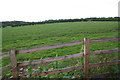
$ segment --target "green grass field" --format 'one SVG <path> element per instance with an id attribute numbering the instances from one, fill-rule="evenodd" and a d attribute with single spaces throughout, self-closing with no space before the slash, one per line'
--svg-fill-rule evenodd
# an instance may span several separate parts
<path id="1" fill-rule="evenodd" d="M 88 37 L 92 39 L 95 38 L 100 38 L 113 37 L 117 37 L 118 35 L 118 33 L 116 32 L 118 29 L 118 22 L 74 22 L 72 23 L 60 23 L 50 24 L 36 25 L 32 26 L 18 27 L 10 28 L 12 27 L 4 28 L 3 29 L 3 52 L 8 51 L 12 48 L 14 48 L 14 47 L 18 49 L 28 48 L 33 47 L 49 45 L 61 43 L 68 42 L 72 41 L 83 40 L 84 37 Z"/>
<path id="2" fill-rule="evenodd" d="M 84 37 L 88 37 L 91 39 L 105 38 L 114 37 L 118 37 L 118 22 L 114 22 L 112 21 L 110 22 L 75 22 L 63 23 L 45 24 L 39 25 L 35 25 L 20 27 L 7 27 L 2 29 L 2 34 L 3 54 L 4 54 L 10 50 L 10 49 L 15 48 L 18 50 L 21 49 L 31 48 L 33 47 L 44 46 L 62 43 L 74 41 L 83 40 Z M 82 50 L 81 49 L 82 45 L 76 45 L 74 46 L 64 47 L 60 48 L 47 50 L 43 50 L 35 52 L 24 54 L 18 54 L 17 56 L 17 60 L 21 62 L 23 61 L 30 60 L 37 60 L 37 59 L 53 57 L 66 55 L 79 53 L 84 51 Z M 61 61 L 59 61 L 51 63 L 47 66 L 40 70 L 38 71 L 45 71 L 43 70 L 62 68 L 69 67 L 77 65 L 82 65 L 83 63 L 83 58 L 76 58 L 78 59 L 73 59 Z M 117 41 L 113 41 L 111 42 L 107 42 L 91 43 L 91 51 L 101 50 L 114 49 L 118 48 L 118 43 Z M 115 54 L 110 54 L 94 56 L 90 57 L 91 63 L 100 62 L 116 60 L 118 57 L 118 53 L 113 53 Z M 71 72 L 61 73 L 52 75 L 44 76 L 45 77 L 51 77 L 49 78 L 56 77 L 71 78 L 75 77 L 79 77 L 83 75 L 83 71 L 73 71 Z M 116 71 L 112 73 L 120 72 L 119 71 L 116 66 L 113 66 L 109 67 L 95 68 L 95 70 L 91 69 L 90 73 L 91 72 L 92 73 L 97 72 L 95 73 L 109 72 L 114 71 L 114 69 L 115 67 Z M 10 60 L 9 58 L 5 58 L 4 60 L 3 58 L 3 66 L 10 64 Z M 5 72 L 7 76 L 10 76 L 11 75 L 9 71 L 7 72 Z M 95 60 L 98 59 L 97 61 Z"/>

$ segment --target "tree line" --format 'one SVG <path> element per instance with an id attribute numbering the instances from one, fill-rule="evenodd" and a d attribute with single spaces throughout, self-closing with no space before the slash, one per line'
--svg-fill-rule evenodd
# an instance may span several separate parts
<path id="1" fill-rule="evenodd" d="M 94 17 L 90 18 L 86 18 L 74 19 L 64 19 L 52 20 L 48 20 L 37 22 L 32 22 L 18 21 L 4 21 L 2 22 L 2 26 L 3 28 L 8 26 L 15 27 L 23 26 L 27 25 L 31 25 L 42 24 L 55 23 L 68 22 L 78 22 L 85 21 L 83 22 L 88 21 L 119 21 L 120 17 L 107 17 L 109 18 L 104 17 L 96 18 L 98 17 Z"/>

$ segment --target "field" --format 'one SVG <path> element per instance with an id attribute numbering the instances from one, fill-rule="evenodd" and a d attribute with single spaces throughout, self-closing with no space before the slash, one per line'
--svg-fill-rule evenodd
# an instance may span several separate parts
<path id="1" fill-rule="evenodd" d="M 105 38 L 114 37 L 118 37 L 118 22 L 112 21 L 108 22 L 96 22 L 90 21 L 92 22 L 75 22 L 61 23 L 43 24 L 39 25 L 35 25 L 20 27 L 7 27 L 2 29 L 2 37 L 3 53 L 1 54 L 6 54 L 10 49 L 15 48 L 18 50 L 20 49 L 24 49 L 29 48 L 43 46 L 58 44 L 68 42 L 74 41 L 83 40 L 84 37 L 88 37 L 91 39 Z M 84 51 L 83 50 L 82 47 L 84 45 L 74 45 L 76 46 L 72 46 L 54 49 L 46 50 L 39 51 L 25 54 L 21 54 L 17 55 L 17 60 L 21 62 L 22 61 L 31 60 L 35 60 L 43 58 L 48 58 L 53 57 L 66 55 L 79 53 Z M 45 71 L 45 70 L 61 68 L 73 66 L 82 65 L 83 63 L 83 58 L 76 58 L 78 59 L 73 59 L 51 63 L 39 71 Z M 114 49 L 118 48 L 118 42 L 114 41 L 112 42 L 105 42 L 95 43 L 91 43 L 91 51 L 101 50 Z M 91 57 L 91 63 L 100 62 L 110 61 L 115 60 L 118 58 L 118 53 L 114 54 L 100 55 Z M 73 72 L 62 73 L 53 75 L 45 76 L 43 77 L 51 77 L 49 78 L 56 77 L 71 78 L 75 77 L 79 77 L 83 75 L 83 72 L 81 71 L 71 71 Z M 95 69 L 91 69 L 91 73 L 97 72 L 95 73 L 109 72 L 118 73 L 119 71 L 116 66 L 112 66 L 108 67 L 99 67 Z M 3 58 L 3 66 L 10 64 L 10 60 L 9 58 L 5 58 L 4 60 Z M 11 71 L 9 71 L 4 73 L 8 76 L 12 75 L 10 73 L 10 72 Z M 96 60 L 97 58 L 97 62 Z"/>

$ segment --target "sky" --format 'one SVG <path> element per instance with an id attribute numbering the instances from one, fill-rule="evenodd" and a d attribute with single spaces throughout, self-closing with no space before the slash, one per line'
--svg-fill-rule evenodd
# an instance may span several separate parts
<path id="1" fill-rule="evenodd" d="M 42 21 L 52 19 L 71 19 L 80 18 L 97 17 L 117 17 L 118 15 L 118 3 L 120 0 L 1 0 L 0 3 L 0 11 L 1 9 L 0 16 L 0 22 L 3 21 L 15 21 L 13 20 L 22 21 L 30 21 L 28 22 L 37 21 Z"/>

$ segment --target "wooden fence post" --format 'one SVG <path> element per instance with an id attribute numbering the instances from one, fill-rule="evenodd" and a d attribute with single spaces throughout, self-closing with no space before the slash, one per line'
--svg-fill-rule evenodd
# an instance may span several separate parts
<path id="1" fill-rule="evenodd" d="M 88 38 L 84 38 L 84 70 L 85 76 L 85 80 L 88 80 L 88 76 L 89 68 L 88 70 L 89 66 L 89 59 L 90 49 L 90 45 L 89 47 L 90 43 L 90 39 Z"/>
<path id="2" fill-rule="evenodd" d="M 18 74 L 17 63 L 16 54 L 16 50 L 14 49 L 13 48 L 10 52 L 11 65 L 12 67 L 13 78 L 18 78 Z"/>

